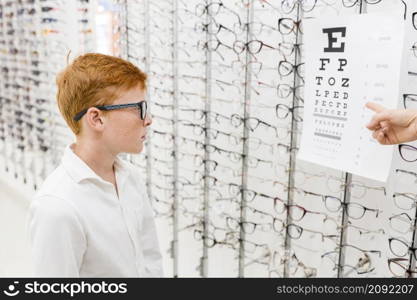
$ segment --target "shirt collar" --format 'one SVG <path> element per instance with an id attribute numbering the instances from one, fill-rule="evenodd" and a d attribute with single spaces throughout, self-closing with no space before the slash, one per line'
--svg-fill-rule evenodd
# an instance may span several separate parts
<path id="1" fill-rule="evenodd" d="M 65 149 L 62 161 L 63 166 L 72 178 L 78 183 L 84 180 L 90 179 L 97 180 L 102 183 L 111 184 L 104 180 L 99 176 L 79 157 L 73 152 L 72 148 L 73 144 L 69 144 Z M 116 157 L 114 166 L 115 168 L 116 181 L 119 189 L 121 187 L 124 181 L 128 176 L 129 172 L 127 167 L 123 161 L 118 157 Z"/>

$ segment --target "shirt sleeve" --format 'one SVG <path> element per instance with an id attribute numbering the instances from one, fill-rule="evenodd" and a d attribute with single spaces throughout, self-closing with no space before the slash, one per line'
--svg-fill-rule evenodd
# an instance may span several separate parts
<path id="1" fill-rule="evenodd" d="M 30 208 L 28 227 L 30 238 L 31 247 L 34 271 L 34 276 L 39 277 L 79 277 L 82 260 L 86 247 L 86 241 L 84 232 L 75 209 L 68 202 L 52 196 L 39 196 L 34 198 Z"/>
<path id="2" fill-rule="evenodd" d="M 162 256 L 160 250 L 156 228 L 154 218 L 154 214 L 148 197 L 146 193 L 143 193 L 144 197 L 144 214 L 142 222 L 143 222 L 142 226 L 145 230 L 143 231 L 142 240 L 144 261 L 145 261 L 146 276 L 151 277 L 163 277 Z"/>

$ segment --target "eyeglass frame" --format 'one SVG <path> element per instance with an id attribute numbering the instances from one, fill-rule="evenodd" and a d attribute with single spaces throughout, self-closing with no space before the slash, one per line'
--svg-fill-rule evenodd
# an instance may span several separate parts
<path id="1" fill-rule="evenodd" d="M 403 107 L 406 108 L 410 108 L 406 106 L 409 106 L 407 105 L 406 105 L 407 99 L 412 99 L 409 101 L 413 101 L 417 102 L 417 94 L 403 94 Z M 417 47 L 416 48 L 417 50 Z"/>
<path id="2" fill-rule="evenodd" d="M 120 104 L 114 105 L 110 105 L 92 106 L 100 110 L 107 111 L 121 109 L 133 107 L 139 108 L 137 109 L 140 110 L 140 116 L 142 120 L 145 120 L 147 113 L 147 104 L 146 100 L 142 100 L 142 101 L 134 103 Z M 77 113 L 73 118 L 74 121 L 79 121 L 87 112 L 91 107 L 86 109 L 85 109 Z"/>
<path id="3" fill-rule="evenodd" d="M 417 248 L 415 247 L 409 246 L 407 243 L 400 239 L 391 237 L 391 238 L 388 239 L 390 251 L 395 255 L 398 257 L 404 257 L 408 254 L 410 254 L 414 256 L 414 258 L 417 258 Z M 402 256 L 397 253 L 393 251 L 392 244 L 393 241 L 396 241 L 404 245 L 407 249 L 407 253 L 403 255 Z"/>
<path id="4" fill-rule="evenodd" d="M 405 277 L 412 277 L 412 274 L 416 274 L 417 272 L 417 270 L 411 270 L 407 265 L 407 267 L 400 263 L 401 262 L 409 262 L 409 259 L 407 258 L 395 257 L 397 258 L 389 258 L 388 261 L 387 261 L 390 272 L 396 277 L 402 278 Z M 401 276 L 395 273 L 393 270 L 392 265 L 395 264 L 401 268 L 404 272 L 404 275 Z"/>
<path id="5" fill-rule="evenodd" d="M 399 144 L 398 147 L 399 153 L 402 159 L 407 162 L 415 162 L 417 159 L 417 158 L 413 160 L 408 160 L 404 154 L 403 156 L 403 151 L 402 153 L 403 148 L 408 148 L 412 150 L 417 151 L 417 148 L 411 145 L 407 144 Z"/>

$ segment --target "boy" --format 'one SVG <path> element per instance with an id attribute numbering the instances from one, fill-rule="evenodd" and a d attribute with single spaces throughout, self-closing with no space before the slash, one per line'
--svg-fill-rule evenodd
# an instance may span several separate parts
<path id="1" fill-rule="evenodd" d="M 57 99 L 60 112 L 76 137 L 76 142 L 66 147 L 61 163 L 47 178 L 31 204 L 29 226 L 34 264 L 35 276 L 48 277 L 157 277 L 162 276 L 161 258 L 151 206 L 147 196 L 145 187 L 140 181 L 138 172 L 134 166 L 116 157 L 120 153 L 141 153 L 146 135 L 147 127 L 153 122 L 147 112 L 145 95 L 146 85 L 146 75 L 131 63 L 116 57 L 99 54 L 89 53 L 76 58 L 57 78 Z"/>

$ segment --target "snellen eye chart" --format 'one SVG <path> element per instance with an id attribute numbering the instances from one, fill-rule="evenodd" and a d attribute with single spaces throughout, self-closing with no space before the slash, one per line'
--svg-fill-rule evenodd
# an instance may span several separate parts
<path id="1" fill-rule="evenodd" d="M 369 100 L 390 108 L 396 108 L 400 97 L 402 81 L 408 72 L 405 66 L 404 42 L 406 33 L 403 18 L 398 14 L 371 13 L 367 14 L 304 20 L 306 61 L 305 88 L 305 100 L 303 134 L 301 140 L 301 148 L 297 158 L 376 180 L 386 182 L 389 173 L 394 147 L 380 145 L 372 138 L 371 133 L 366 127 L 373 114 L 365 105 Z"/>

